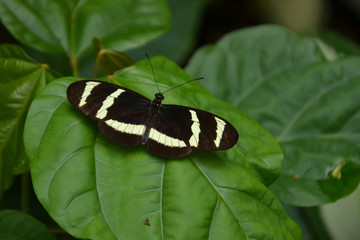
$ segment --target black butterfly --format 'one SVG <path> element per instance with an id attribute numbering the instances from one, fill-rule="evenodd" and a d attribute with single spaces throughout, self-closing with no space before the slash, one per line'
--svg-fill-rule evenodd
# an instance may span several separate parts
<path id="1" fill-rule="evenodd" d="M 238 134 L 235 128 L 227 121 L 220 117 L 205 111 L 183 106 L 162 104 L 164 97 L 161 92 L 155 94 L 155 99 L 152 101 L 138 93 L 123 87 L 113 84 L 101 81 L 93 80 L 85 80 L 72 83 L 67 90 L 67 97 L 70 103 L 81 112 L 92 119 L 97 121 L 101 132 L 110 139 L 118 143 L 129 146 L 135 146 L 141 144 L 145 145 L 148 151 L 159 156 L 169 158 L 182 157 L 191 153 L 192 149 L 205 151 L 229 149 L 235 145 L 238 139 Z"/>

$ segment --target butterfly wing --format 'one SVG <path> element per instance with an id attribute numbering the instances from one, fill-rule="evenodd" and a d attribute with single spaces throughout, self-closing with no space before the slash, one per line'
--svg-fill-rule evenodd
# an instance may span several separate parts
<path id="1" fill-rule="evenodd" d="M 151 109 L 151 101 L 140 94 L 123 87 L 113 84 L 101 81 L 89 80 L 74 82 L 67 88 L 67 97 L 70 103 L 81 112 L 90 118 L 98 121 L 99 129 L 105 136 L 114 141 L 129 146 L 134 146 L 141 143 L 141 139 L 146 127 L 145 124 L 148 120 L 150 116 L 149 113 Z"/>
<path id="2" fill-rule="evenodd" d="M 152 122 L 150 130 L 149 138 L 146 145 L 147 146 L 147 150 L 155 154 L 166 157 L 182 157 L 187 155 L 193 150 L 191 149 L 206 151 L 219 150 L 225 150 L 234 146 L 238 139 L 238 134 L 236 130 L 229 122 L 218 116 L 202 110 L 175 105 L 162 105 L 158 115 Z"/>
<path id="3" fill-rule="evenodd" d="M 238 139 L 238 134 L 234 127 L 228 122 L 220 117 L 205 111 L 187 107 L 175 105 L 161 105 L 157 108 L 154 108 L 151 101 L 143 96 L 135 92 L 117 85 L 95 80 L 86 80 L 73 83 L 67 88 L 67 96 L 70 103 L 85 115 L 97 121 L 101 132 L 110 139 L 123 145 L 132 146 L 145 143 L 148 151 L 157 155 L 170 158 L 177 157 L 182 157 L 188 155 L 193 149 L 206 151 L 217 150 L 224 150 L 230 148 L 235 145 Z"/>

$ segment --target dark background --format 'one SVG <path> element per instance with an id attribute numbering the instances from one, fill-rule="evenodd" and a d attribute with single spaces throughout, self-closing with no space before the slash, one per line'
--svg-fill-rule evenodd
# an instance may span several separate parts
<path id="1" fill-rule="evenodd" d="M 359 44 L 360 44 L 360 29 L 359 25 L 360 19 L 360 1 L 356 0 L 289 0 L 264 1 L 260 0 L 215 0 L 211 1 L 195 0 L 196 1 L 204 1 L 205 6 L 202 11 L 202 15 L 199 23 L 197 47 L 205 44 L 214 43 L 227 33 L 242 28 L 267 23 L 279 24 L 289 28 L 298 33 L 312 33 L 320 31 L 332 31 L 340 34 Z M 0 22 L 0 43 L 18 43 Z M 282 17 L 287 11 L 290 17 Z M 296 15 L 291 15 L 292 12 L 296 12 Z M 310 2 L 304 4 L 303 2 Z"/>

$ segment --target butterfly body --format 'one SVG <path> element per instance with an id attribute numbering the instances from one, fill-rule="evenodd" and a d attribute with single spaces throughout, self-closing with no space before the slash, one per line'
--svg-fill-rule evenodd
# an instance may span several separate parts
<path id="1" fill-rule="evenodd" d="M 81 112 L 92 119 L 97 121 L 101 132 L 110 139 L 118 143 L 129 146 L 145 145 L 148 151 L 159 156 L 168 158 L 183 157 L 187 155 L 193 150 L 211 151 L 212 150 L 224 150 L 234 146 L 238 139 L 238 134 L 234 127 L 228 122 L 220 117 L 205 111 L 188 107 L 177 105 L 162 104 L 164 97 L 162 93 L 156 93 L 152 101 L 138 93 L 126 88 L 113 84 L 105 82 L 93 80 L 86 80 L 73 83 L 67 88 L 67 96 L 70 103 Z"/>

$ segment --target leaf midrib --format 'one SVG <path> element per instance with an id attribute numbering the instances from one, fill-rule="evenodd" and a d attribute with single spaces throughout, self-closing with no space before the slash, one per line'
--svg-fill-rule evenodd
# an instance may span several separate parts
<path id="1" fill-rule="evenodd" d="M 235 219 L 236 219 L 242 232 L 243 232 L 247 240 L 251 240 L 250 239 L 247 235 L 242 225 L 238 220 L 235 215 L 235 214 L 230 206 L 227 201 L 226 201 L 218 190 L 218 188 L 209 178 L 201 168 L 196 162 L 195 160 L 190 157 L 189 157 L 194 164 L 208 181 L 216 192 L 217 192 L 218 196 L 219 198 L 219 196 L 226 205 L 232 214 L 234 218 Z"/>
<path id="2" fill-rule="evenodd" d="M 36 19 L 37 21 L 41 22 L 44 27 L 49 31 L 47 31 L 54 40 L 55 38 L 61 47 L 61 44 L 49 27 L 46 23 L 40 16 L 40 19 L 36 13 L 35 15 L 34 9 L 26 4 L 25 0 L 22 4 L 27 10 L 31 12 Z M 33 29 L 25 25 L 23 25 L 26 29 L 39 39 L 40 39 L 48 44 L 52 46 L 54 46 L 52 42 L 47 41 L 46 39 L 42 38 L 36 33 L 30 30 L 32 30 Z M 7 3 L 3 1 L 4 5 L 9 13 L 13 15 L 13 17 L 17 19 L 17 24 L 22 23 L 24 22 L 20 20 L 9 7 L 9 6 L 5 4 Z"/>
<path id="3" fill-rule="evenodd" d="M 19 123 L 19 122 L 23 117 L 27 109 L 29 109 L 29 104 L 30 102 L 33 98 L 35 91 L 33 90 L 37 87 L 39 80 L 40 78 L 41 80 L 41 76 L 43 73 L 43 71 L 40 71 L 39 76 L 40 77 L 34 78 L 38 80 L 37 81 L 35 85 L 34 83 L 34 88 L 30 95 L 29 96 L 26 100 L 23 105 L 24 106 L 20 111 L 20 112 L 17 116 L 17 117 L 12 118 L 14 122 L 14 123 L 8 132 L 7 136 L 4 140 L 2 145 L 0 145 L 0 152 L 2 152 L 4 148 L 7 144 L 15 129 L 18 127 Z M 39 69 L 35 69 L 31 72 L 35 72 Z M 31 73 L 30 71 L 29 75 Z"/>
<path id="4" fill-rule="evenodd" d="M 281 133 L 274 137 L 280 142 L 281 142 L 295 124 L 296 122 L 302 115 L 304 113 L 319 99 L 330 91 L 341 86 L 348 83 L 352 78 L 353 77 L 348 77 L 350 78 L 344 78 L 339 81 L 335 81 L 335 82 L 322 89 L 321 91 L 316 93 L 316 95 L 311 98 L 294 114 L 292 119 L 284 127 Z"/>

